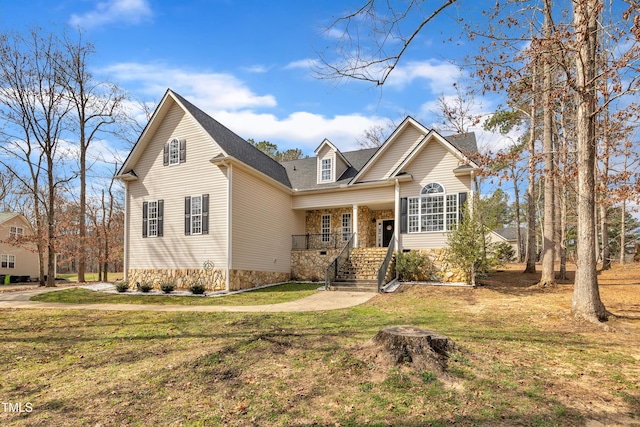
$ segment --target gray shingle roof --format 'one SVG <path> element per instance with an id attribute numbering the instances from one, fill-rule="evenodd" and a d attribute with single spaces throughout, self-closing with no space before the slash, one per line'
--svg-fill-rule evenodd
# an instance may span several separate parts
<path id="1" fill-rule="evenodd" d="M 290 180 L 292 188 L 300 190 L 315 189 L 337 187 L 350 181 L 362 168 L 378 149 L 376 148 L 366 149 L 343 153 L 342 154 L 351 165 L 336 182 L 319 184 L 317 182 L 317 158 L 315 157 L 284 162 L 281 163 L 286 170 Z"/>
<path id="2" fill-rule="evenodd" d="M 200 124 L 205 130 L 228 155 L 237 159 L 286 186 L 290 188 L 292 187 L 284 167 L 242 138 L 224 126 L 194 105 L 178 94 L 172 91 L 173 95 L 178 99 L 189 112 Z"/>
<path id="3" fill-rule="evenodd" d="M 495 233 L 499 235 L 508 241 L 513 241 L 517 240 L 517 236 L 516 234 L 517 228 L 515 227 L 506 227 L 495 230 Z M 523 237 L 526 232 L 526 228 L 521 228 L 521 237 L 522 235 Z"/>
<path id="4" fill-rule="evenodd" d="M 471 132 L 469 133 L 459 134 L 447 136 L 444 136 L 445 139 L 464 154 L 470 154 L 477 153 L 478 151 L 475 133 Z"/>
<path id="5" fill-rule="evenodd" d="M 317 183 L 317 161 L 316 157 L 290 161 L 279 163 L 252 145 L 175 92 L 170 92 L 178 99 L 194 118 L 227 154 L 270 177 L 280 183 L 290 188 L 301 190 L 337 187 L 351 181 L 376 152 L 379 148 L 372 148 L 342 153 L 345 158 L 351 165 L 336 182 L 320 184 Z M 474 133 L 459 134 L 443 137 L 464 154 L 477 152 L 477 145 Z"/>

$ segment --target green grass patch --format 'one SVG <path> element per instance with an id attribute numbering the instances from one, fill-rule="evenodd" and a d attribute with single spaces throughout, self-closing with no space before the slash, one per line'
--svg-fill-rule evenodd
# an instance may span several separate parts
<path id="1" fill-rule="evenodd" d="M 511 308 L 512 295 L 488 295 L 501 301 L 489 310 L 479 310 L 471 303 L 490 294 L 484 289 L 437 290 L 416 288 L 390 295 L 380 295 L 364 305 L 345 310 L 304 313 L 229 313 L 63 310 L 0 310 L 3 321 L 0 331 L 2 375 L 0 397 L 7 402 L 31 402 L 34 410 L 28 414 L 0 413 L 0 424 L 13 426 L 56 425 L 122 425 L 247 426 L 330 425 L 375 426 L 398 425 L 408 426 L 583 425 L 592 414 L 568 405 L 563 397 L 579 388 L 581 401 L 605 397 L 623 413 L 638 413 L 636 346 L 628 344 L 631 336 L 607 332 L 607 341 L 597 334 L 568 331 L 555 325 L 541 326 Z M 405 323 L 446 334 L 462 348 L 449 359 L 447 375 L 406 365 L 386 366 L 362 353 L 370 339 L 382 328 Z M 241 305 L 233 298 L 269 298 L 269 292 L 300 296 L 305 290 L 297 285 L 287 285 L 219 299 L 188 298 L 200 304 L 209 300 Z M 558 373 L 572 370 L 577 365 L 590 375 L 589 381 L 568 379 Z M 602 363 L 607 354 L 617 353 L 615 377 Z M 177 297 L 143 297 L 144 300 L 176 303 Z M 584 384 L 595 384 L 592 391 L 584 390 Z M 73 292 L 79 298 L 86 293 Z M 551 309 L 541 305 L 543 312 Z"/>
<path id="2" fill-rule="evenodd" d="M 219 297 L 185 296 L 157 295 L 129 295 L 105 293 L 79 288 L 73 288 L 36 295 L 30 300 L 44 302 L 78 304 L 137 304 L 160 305 L 208 305 L 231 306 L 264 305 L 273 304 L 297 300 L 311 295 L 318 291 L 319 284 L 299 283 L 288 283 L 280 285 Z"/>
<path id="3" fill-rule="evenodd" d="M 65 273 L 63 274 L 57 274 L 56 278 L 65 280 L 69 282 L 78 282 L 78 273 Z M 98 277 L 98 273 L 94 272 L 85 272 L 85 282 L 95 282 L 102 280 Z M 108 281 L 113 281 L 123 277 L 123 272 L 108 272 L 107 277 Z"/>

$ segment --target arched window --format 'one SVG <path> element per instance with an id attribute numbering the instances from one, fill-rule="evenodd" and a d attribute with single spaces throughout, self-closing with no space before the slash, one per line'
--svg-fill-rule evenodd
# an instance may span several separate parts
<path id="1" fill-rule="evenodd" d="M 446 231 L 451 230 L 457 227 L 459 214 L 458 197 L 458 193 L 447 194 L 443 186 L 438 183 L 429 183 L 422 188 L 419 197 L 414 197 L 408 198 L 408 233 Z"/>

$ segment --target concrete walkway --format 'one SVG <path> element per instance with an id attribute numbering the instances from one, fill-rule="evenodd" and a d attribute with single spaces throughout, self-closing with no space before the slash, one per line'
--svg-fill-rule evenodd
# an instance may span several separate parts
<path id="1" fill-rule="evenodd" d="M 333 310 L 348 308 L 362 304 L 374 297 L 377 293 L 361 292 L 338 292 L 320 291 L 308 297 L 293 301 L 275 304 L 250 306 L 204 306 L 170 305 L 115 304 L 70 304 L 29 301 L 32 296 L 47 292 L 57 291 L 67 288 L 62 287 L 58 288 L 39 288 L 22 291 L 0 293 L 0 309 L 9 308 L 23 308 L 93 310 L 126 311 L 191 312 L 262 312 L 266 313 L 283 312 L 307 312 Z"/>

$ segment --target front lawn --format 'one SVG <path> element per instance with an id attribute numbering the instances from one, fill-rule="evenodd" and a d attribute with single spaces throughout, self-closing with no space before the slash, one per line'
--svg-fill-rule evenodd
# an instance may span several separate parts
<path id="1" fill-rule="evenodd" d="M 220 297 L 184 296 L 114 294 L 94 291 L 80 288 L 73 288 L 41 294 L 30 298 L 34 301 L 61 303 L 86 304 L 142 304 L 165 305 L 222 305 L 226 306 L 235 305 L 239 306 L 256 305 L 267 305 L 291 301 L 309 296 L 315 293 L 320 286 L 319 284 L 301 283 L 289 283 Z"/>
<path id="2" fill-rule="evenodd" d="M 537 426 L 640 425 L 640 269 L 628 267 L 623 273 L 636 275 L 628 280 L 612 276 L 620 270 L 600 274 L 603 303 L 620 318 L 608 322 L 608 329 L 574 319 L 570 314 L 572 287 L 569 283 L 542 290 L 529 287 L 540 277 L 527 277 L 516 285 L 510 281 L 524 277 L 513 271 L 496 274 L 484 287 L 468 288 L 402 286 L 397 293 L 380 295 L 365 304 L 351 309 L 308 313 L 230 313 L 8 309 L 0 310 L 0 367 L 0 400 L 33 408 L 28 412 L 0 411 L 0 425 L 15 426 L 123 426 L 312 426 Z M 397 365 L 385 364 L 373 354 L 368 343 L 380 328 L 408 324 L 446 334 L 462 348 L 449 359 L 446 375 L 417 368 L 407 361 Z"/>

